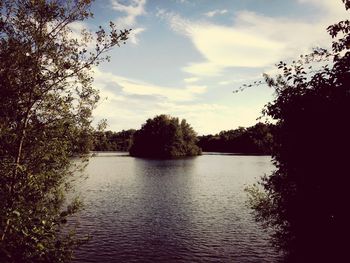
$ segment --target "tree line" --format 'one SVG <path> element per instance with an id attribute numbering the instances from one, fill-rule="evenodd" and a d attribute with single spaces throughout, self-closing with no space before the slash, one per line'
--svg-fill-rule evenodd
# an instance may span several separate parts
<path id="1" fill-rule="evenodd" d="M 236 129 L 226 131 L 222 131 L 215 135 L 207 135 L 198 137 L 198 146 L 202 148 L 203 151 L 208 152 L 223 152 L 230 153 L 253 154 L 271 154 L 272 147 L 273 141 L 273 125 L 260 122 L 248 128 L 240 127 Z"/>
<path id="2" fill-rule="evenodd" d="M 204 152 L 218 152 L 229 153 L 252 154 L 271 154 L 273 139 L 273 124 L 267 124 L 259 122 L 253 126 L 247 128 L 241 127 L 235 129 L 224 131 L 214 135 L 208 135 L 198 136 L 191 130 L 187 131 L 187 137 L 193 136 L 192 142 Z M 157 126 L 153 125 L 148 128 L 148 133 L 158 134 L 153 136 L 140 136 L 140 132 L 132 129 L 119 132 L 105 131 L 99 131 L 95 132 L 93 138 L 92 151 L 129 151 L 136 139 L 139 147 L 143 147 L 145 151 L 149 151 L 158 145 L 162 145 L 167 147 L 164 143 L 162 144 L 162 140 L 175 142 L 176 140 L 181 141 L 182 137 L 186 130 L 185 128 L 187 124 L 184 119 L 182 126 L 175 118 L 173 126 L 174 133 L 164 131 L 165 135 L 160 135 L 160 131 L 156 131 L 161 125 L 160 123 L 167 118 L 171 119 L 171 117 L 164 115 L 159 115 L 162 117 L 155 117 L 154 122 L 159 122 Z M 176 132 L 176 128 L 183 127 L 181 132 Z M 140 141 L 145 139 L 145 143 Z M 181 142 L 176 144 L 181 146 Z"/>
<path id="3" fill-rule="evenodd" d="M 132 129 L 128 129 L 130 130 L 123 130 L 119 132 L 107 131 L 98 131 L 94 132 L 93 137 L 93 142 L 91 146 L 91 150 L 94 151 L 123 151 L 128 152 L 132 144 L 133 138 L 133 136 L 136 130 Z"/>

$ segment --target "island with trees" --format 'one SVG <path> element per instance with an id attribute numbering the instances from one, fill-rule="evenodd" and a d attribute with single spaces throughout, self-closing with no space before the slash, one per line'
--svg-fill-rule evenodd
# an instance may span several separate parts
<path id="1" fill-rule="evenodd" d="M 160 115 L 148 120 L 142 126 L 142 128 L 134 133 L 132 146 L 129 151 L 131 156 L 140 157 L 147 157 L 166 158 L 201 155 L 201 150 L 197 145 L 197 137 L 196 133 L 190 125 L 184 119 L 180 122 L 178 118 L 172 117 L 168 115 Z"/>

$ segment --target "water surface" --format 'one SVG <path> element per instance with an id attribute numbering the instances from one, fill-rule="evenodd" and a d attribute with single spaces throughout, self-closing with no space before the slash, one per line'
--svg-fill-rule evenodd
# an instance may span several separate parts
<path id="1" fill-rule="evenodd" d="M 253 219 L 251 212 L 246 206 L 246 194 L 243 190 L 245 186 L 256 182 L 260 176 L 270 172 L 273 168 L 270 157 L 262 156 L 206 155 L 191 158 L 172 160 L 158 160 L 134 158 L 118 153 L 100 153 L 92 157 L 86 171 L 89 177 L 78 185 L 86 207 L 78 216 L 80 222 L 79 233 L 90 233 L 93 238 L 76 253 L 76 262 L 277 262 L 279 257 L 268 241 L 268 236 Z"/>

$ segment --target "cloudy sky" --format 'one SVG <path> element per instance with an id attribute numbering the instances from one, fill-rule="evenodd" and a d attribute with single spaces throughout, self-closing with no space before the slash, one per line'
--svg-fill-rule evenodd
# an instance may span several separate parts
<path id="1" fill-rule="evenodd" d="M 107 26 L 109 21 L 113 21 L 121 28 L 132 28 L 133 32 L 127 44 L 110 52 L 111 62 L 101 65 L 94 73 L 96 87 L 100 90 L 102 98 L 94 114 L 95 122 L 104 118 L 108 120 L 108 129 L 116 131 L 132 128 L 138 129 L 145 120 L 160 114 L 167 114 L 186 119 L 199 134 L 219 133 L 219 131 L 254 125 L 264 105 L 273 99 L 273 91 L 266 86 L 253 87 L 239 93 L 231 92 L 244 84 L 259 80 L 263 72 L 276 73 L 274 65 L 281 60 L 288 61 L 316 46 L 329 47 L 331 41 L 326 31 L 327 26 L 348 16 L 340 0 L 112 0 L 96 0 L 93 5 L 94 18 L 83 25 L 92 29 L 98 25 Z"/>

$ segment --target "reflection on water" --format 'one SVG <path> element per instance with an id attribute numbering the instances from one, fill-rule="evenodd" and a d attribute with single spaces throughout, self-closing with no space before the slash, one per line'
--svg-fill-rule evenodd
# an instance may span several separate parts
<path id="1" fill-rule="evenodd" d="M 87 168 L 89 178 L 77 186 L 84 200 L 86 208 L 78 217 L 80 222 L 79 233 L 91 233 L 93 238 L 88 244 L 83 246 L 76 254 L 76 262 L 278 262 L 279 256 L 268 243 L 268 236 L 254 221 L 248 209 L 245 205 L 246 195 L 243 191 L 245 185 L 256 182 L 257 178 L 273 169 L 270 158 L 265 156 L 233 156 L 205 155 L 188 159 L 164 160 L 141 159 L 123 156 L 115 153 L 104 154 L 98 153 L 96 157 L 92 157 Z"/>

